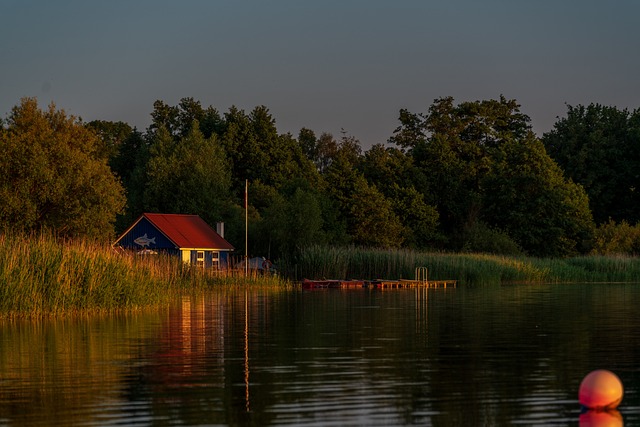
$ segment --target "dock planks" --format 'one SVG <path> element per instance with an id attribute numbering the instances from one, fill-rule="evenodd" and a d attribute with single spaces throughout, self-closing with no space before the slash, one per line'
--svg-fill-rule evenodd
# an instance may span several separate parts
<path id="1" fill-rule="evenodd" d="M 302 282 L 302 289 L 322 289 L 326 288 L 349 289 L 361 288 L 384 289 L 410 288 L 423 287 L 430 287 L 434 288 L 441 287 L 446 288 L 447 286 L 456 287 L 458 281 L 454 280 L 428 280 L 430 281 L 402 279 L 392 280 L 383 279 L 369 280 L 312 280 L 304 279 Z"/>

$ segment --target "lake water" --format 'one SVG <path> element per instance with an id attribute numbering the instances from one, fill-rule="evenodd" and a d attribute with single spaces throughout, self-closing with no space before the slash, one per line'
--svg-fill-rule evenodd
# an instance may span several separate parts
<path id="1" fill-rule="evenodd" d="M 176 301 L 170 308 L 148 313 L 35 321 L 7 321 L 0 324 L 0 426 L 207 425 L 417 425 L 450 426 L 497 425 L 595 425 L 599 416 L 612 425 L 640 425 L 640 285 L 619 284 L 515 285 L 479 288 L 451 287 L 444 289 L 268 291 L 244 290 L 217 292 Z M 625 395 L 617 413 L 605 414 L 581 413 L 577 398 L 580 382 L 589 371 L 601 368 L 614 371 L 624 383 Z"/>

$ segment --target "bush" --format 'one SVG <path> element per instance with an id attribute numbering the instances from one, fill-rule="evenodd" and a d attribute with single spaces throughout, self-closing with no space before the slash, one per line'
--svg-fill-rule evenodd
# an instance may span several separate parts
<path id="1" fill-rule="evenodd" d="M 501 255 L 522 255 L 523 251 L 515 241 L 505 232 L 491 228 L 479 221 L 475 226 L 472 227 L 463 248 L 463 252 L 477 252 Z"/>
<path id="2" fill-rule="evenodd" d="M 596 255 L 636 255 L 640 253 L 640 224 L 632 226 L 624 220 L 618 224 L 614 221 L 610 219 L 607 223 L 600 225 L 596 230 L 594 238 L 594 245 L 592 253 Z"/>

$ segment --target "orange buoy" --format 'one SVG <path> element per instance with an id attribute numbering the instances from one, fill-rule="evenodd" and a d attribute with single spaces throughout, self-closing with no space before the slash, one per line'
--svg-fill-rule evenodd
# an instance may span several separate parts
<path id="1" fill-rule="evenodd" d="M 595 370 L 590 373 L 582 380 L 579 391 L 579 400 L 580 404 L 589 409 L 599 410 L 614 409 L 620 404 L 623 396 L 623 387 L 619 378 L 613 373 L 607 370 Z"/>

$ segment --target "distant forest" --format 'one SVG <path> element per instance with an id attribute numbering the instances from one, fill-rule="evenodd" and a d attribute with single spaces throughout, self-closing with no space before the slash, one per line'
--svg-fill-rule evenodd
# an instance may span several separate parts
<path id="1" fill-rule="evenodd" d="M 567 107 L 567 111 L 541 139 L 533 133 L 529 116 L 521 113 L 518 102 L 503 98 L 455 104 L 453 97 L 438 98 L 423 112 L 399 111 L 398 126 L 387 142 L 364 151 L 356 138 L 348 134 L 333 135 L 304 128 L 296 135 L 279 133 L 267 106 L 258 106 L 248 113 L 233 106 L 224 113 L 186 97 L 173 107 L 160 100 L 153 103 L 152 124 L 143 132 L 123 122 L 97 121 L 85 122 L 52 105 L 41 110 L 35 98 L 24 98 L 0 123 L 0 229 L 25 232 L 50 231 L 61 237 L 83 237 L 108 241 L 125 229 L 143 212 L 199 214 L 208 223 L 226 222 L 226 238 L 244 253 L 244 188 L 248 179 L 249 253 L 277 258 L 309 244 L 411 249 L 425 251 L 482 252 L 543 257 L 564 257 L 585 254 L 640 254 L 640 112 L 596 104 Z"/>

